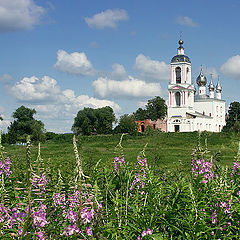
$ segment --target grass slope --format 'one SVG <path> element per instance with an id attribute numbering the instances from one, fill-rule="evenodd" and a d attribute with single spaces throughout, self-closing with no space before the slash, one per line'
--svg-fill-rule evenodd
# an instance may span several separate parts
<path id="1" fill-rule="evenodd" d="M 126 161 L 135 162 L 139 153 L 144 147 L 148 143 L 145 153 L 149 163 L 155 171 L 163 171 L 177 167 L 176 163 L 180 160 L 186 170 L 190 169 L 191 157 L 191 153 L 198 143 L 199 135 L 196 131 L 192 133 L 160 133 L 153 136 L 131 136 L 127 135 L 123 137 L 122 145 Z M 78 146 L 79 152 L 83 160 L 84 172 L 90 175 L 93 168 L 100 159 L 99 166 L 113 168 L 113 160 L 116 155 L 115 150 L 115 146 L 119 143 L 120 135 L 110 135 L 106 136 L 80 136 L 78 139 Z M 75 160 L 72 143 L 70 138 L 63 141 L 51 141 L 41 144 L 41 156 L 51 175 L 59 169 L 61 169 L 63 176 L 67 178 L 72 174 Z M 207 147 L 211 154 L 219 153 L 217 159 L 224 165 L 230 165 L 232 162 L 238 150 L 238 143 L 240 139 L 239 135 L 227 133 L 207 133 L 203 132 L 200 138 L 201 145 L 204 146 L 207 139 Z M 22 175 L 25 171 L 25 158 L 26 150 L 24 146 L 9 145 L 5 145 L 6 150 L 13 163 L 17 175 Z M 32 146 L 32 160 L 37 159 L 38 146 Z"/>

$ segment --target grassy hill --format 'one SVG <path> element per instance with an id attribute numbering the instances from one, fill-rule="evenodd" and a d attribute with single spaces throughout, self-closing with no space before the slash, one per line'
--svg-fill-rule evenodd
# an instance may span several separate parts
<path id="1" fill-rule="evenodd" d="M 191 166 L 191 154 L 200 141 L 202 148 L 207 144 L 208 151 L 210 151 L 209 156 L 219 153 L 216 158 L 223 165 L 230 165 L 237 153 L 240 136 L 236 134 L 224 133 L 209 133 L 205 132 L 200 135 L 196 132 L 191 133 L 159 133 L 153 136 L 134 136 L 124 135 L 122 143 L 123 151 L 126 161 L 131 162 L 135 162 L 140 151 L 147 145 L 145 153 L 149 163 L 155 171 L 165 171 L 168 169 L 176 168 L 180 165 L 176 163 L 180 160 L 186 172 Z M 83 160 L 84 171 L 89 174 L 98 161 L 100 167 L 105 167 L 112 168 L 114 158 L 117 154 L 115 151 L 115 147 L 119 142 L 121 135 L 108 135 L 106 136 L 80 136 L 78 139 L 78 146 L 79 152 Z M 67 178 L 73 172 L 75 159 L 70 135 L 69 137 L 63 140 L 52 140 L 41 144 L 41 156 L 46 167 L 48 167 L 50 172 L 55 172 L 59 168 L 61 169 L 63 176 Z M 13 167 L 17 170 L 18 174 L 22 174 L 25 168 L 25 154 L 26 150 L 24 146 L 6 145 L 5 148 L 13 163 Z M 33 162 L 37 158 L 38 150 L 38 146 L 32 146 L 32 158 Z"/>

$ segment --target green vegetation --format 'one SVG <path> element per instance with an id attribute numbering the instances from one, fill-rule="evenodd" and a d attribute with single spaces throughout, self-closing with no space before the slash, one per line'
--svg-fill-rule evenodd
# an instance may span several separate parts
<path id="1" fill-rule="evenodd" d="M 114 130 L 115 133 L 129 133 L 131 135 L 136 135 L 138 130 L 138 125 L 136 124 L 134 116 L 130 114 L 125 114 L 120 117 L 119 123 Z"/>
<path id="2" fill-rule="evenodd" d="M 108 106 L 106 107 L 96 109 L 90 108 L 85 108 L 77 113 L 77 115 L 74 120 L 74 123 L 72 127 L 72 131 L 76 134 L 91 135 L 92 133 L 103 134 L 107 134 L 112 133 L 113 122 L 115 122 L 116 121 L 114 113 L 112 108 Z"/>
<path id="3" fill-rule="evenodd" d="M 78 140 L 73 136 L 73 144 L 69 143 L 72 135 L 51 135 L 51 141 L 38 147 L 31 146 L 29 140 L 26 147 L 11 145 L 5 146 L 8 153 L 4 152 L 0 138 L 0 208 L 1 212 L 0 235 L 3 239 L 70 239 L 75 240 L 80 238 L 93 240 L 102 239 L 157 240 L 180 239 L 194 240 L 205 239 L 239 239 L 240 235 L 239 225 L 240 211 L 239 201 L 240 191 L 240 151 L 238 147 L 239 135 L 226 133 L 215 134 L 211 133 L 202 133 L 200 139 L 197 133 L 174 133 L 168 134 L 155 131 L 148 135 L 134 137 L 129 135 L 101 136 L 79 136 Z M 209 145 L 204 141 L 207 137 Z M 221 155 L 216 154 L 220 149 Z M 219 159 L 223 165 L 219 165 Z"/>
<path id="4" fill-rule="evenodd" d="M 164 119 L 167 113 L 167 107 L 164 99 L 158 96 L 154 98 L 149 100 L 148 101 L 145 107 L 146 109 L 139 108 L 134 114 L 135 119 L 137 120 L 152 119 L 150 120 Z"/>
<path id="5" fill-rule="evenodd" d="M 223 131 L 229 132 L 231 131 L 236 132 L 240 132 L 240 103 L 238 102 L 232 102 L 229 107 L 228 114 L 226 121 L 226 125 L 224 126 Z"/>
<path id="6" fill-rule="evenodd" d="M 151 131 L 151 135 L 139 135 L 135 136 L 125 135 L 122 145 L 124 149 L 124 155 L 129 162 L 135 162 L 137 155 L 147 143 L 146 154 L 148 158 L 148 161 L 156 172 L 175 168 L 180 159 L 187 172 L 190 169 L 191 155 L 194 148 L 198 143 L 198 132 L 188 133 L 164 133 L 156 131 Z M 121 135 L 98 135 L 96 136 L 78 136 L 78 145 L 80 153 L 83 159 L 83 167 L 86 172 L 90 174 L 90 173 L 97 162 L 101 159 L 99 166 L 111 168 L 115 149 Z M 41 151 L 42 157 L 51 171 L 54 172 L 60 167 L 64 168 L 63 175 L 67 178 L 74 167 L 74 157 L 72 149 L 72 134 L 58 134 L 53 139 L 41 144 Z M 218 153 L 217 158 L 222 165 L 230 165 L 237 151 L 240 138 L 239 134 L 229 133 L 213 133 L 203 132 L 200 139 L 203 146 L 206 138 L 208 149 L 214 154 Z M 25 156 L 25 146 L 9 145 L 5 145 L 6 150 L 14 165 L 16 165 L 16 169 L 20 169 L 24 170 Z M 33 158 L 37 157 L 38 146 L 33 146 L 32 149 Z"/>
<path id="7" fill-rule="evenodd" d="M 43 141 L 45 140 L 44 129 L 44 125 L 42 121 L 34 119 L 34 114 L 36 114 L 36 110 L 34 109 L 27 108 L 23 106 L 20 106 L 13 114 L 13 118 L 15 119 L 10 125 L 8 128 L 8 133 L 6 137 L 6 141 L 10 143 L 22 142 L 26 142 L 26 139 L 28 135 L 30 135 L 32 140 L 35 141 Z"/>

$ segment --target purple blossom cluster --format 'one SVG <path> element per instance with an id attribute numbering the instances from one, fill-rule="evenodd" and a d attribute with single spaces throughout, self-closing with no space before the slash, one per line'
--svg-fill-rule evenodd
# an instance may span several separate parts
<path id="1" fill-rule="evenodd" d="M 224 202 L 221 202 L 220 205 L 221 210 L 223 210 L 225 214 L 229 214 L 230 218 L 232 217 L 231 209 L 231 205 L 232 201 L 230 198 L 228 201 L 228 203 Z"/>
<path id="2" fill-rule="evenodd" d="M 133 190 L 135 188 L 139 189 L 143 189 L 145 187 L 147 178 L 146 174 L 147 166 L 147 160 L 146 158 L 142 159 L 138 156 L 138 162 L 137 167 L 138 171 L 135 175 L 135 177 L 130 188 L 130 190 Z M 141 193 L 144 194 L 144 192 Z"/>
<path id="3" fill-rule="evenodd" d="M 233 162 L 233 170 L 231 175 L 233 178 L 233 175 L 240 175 L 240 166 L 239 162 Z"/>
<path id="4" fill-rule="evenodd" d="M 44 173 L 43 175 L 42 173 L 41 177 L 40 177 L 36 175 L 34 175 L 32 181 L 32 185 L 36 188 L 38 188 L 41 192 L 45 192 L 47 183 L 48 183 L 47 179 Z"/>
<path id="5" fill-rule="evenodd" d="M 125 162 L 124 155 L 122 158 L 118 157 L 115 157 L 114 162 L 114 170 L 117 172 L 119 172 L 120 168 L 122 167 Z"/>
<path id="6" fill-rule="evenodd" d="M 21 235 L 22 231 L 22 226 L 25 221 L 26 215 L 27 217 L 27 213 L 28 212 L 19 210 L 19 205 L 17 205 L 13 208 L 7 207 L 2 204 L 0 204 L 0 222 L 2 226 L 2 229 L 13 229 L 15 225 L 18 230 L 18 234 Z M 13 234 L 13 238 L 15 235 L 17 234 Z M 1 230 L 0 233 L 1 235 Z"/>
<path id="7" fill-rule="evenodd" d="M 27 207 L 23 210 L 18 204 L 13 208 L 8 207 L 4 207 L 1 203 L 0 205 L 0 221 L 3 225 L 3 229 L 13 229 L 13 228 L 17 229 L 17 233 L 12 233 L 12 237 L 16 237 L 17 238 L 21 236 L 23 232 L 23 226 L 26 220 L 28 214 L 29 208 Z M 30 215 L 31 215 L 33 220 L 32 227 L 37 238 L 41 240 L 45 240 L 44 231 L 44 227 L 47 223 L 46 218 L 46 205 L 42 204 L 35 210 L 35 208 L 31 208 Z M 28 233 L 29 232 L 24 233 L 27 235 Z"/>
<path id="8" fill-rule="evenodd" d="M 153 229 L 152 231 L 149 227 L 148 230 L 144 230 L 141 235 L 142 236 L 138 236 L 137 240 L 142 240 L 143 238 L 144 237 L 148 235 L 152 235 L 153 231 Z"/>
<path id="9" fill-rule="evenodd" d="M 62 194 L 58 193 L 54 194 L 53 199 L 53 204 L 55 207 L 55 211 L 59 210 L 64 219 L 70 224 L 64 229 L 63 235 L 70 236 L 74 234 L 84 234 L 84 233 L 88 236 L 92 236 L 92 230 L 93 220 L 95 216 L 96 213 L 93 207 L 92 197 L 94 197 L 90 194 L 88 198 L 85 199 L 84 203 L 81 202 L 81 192 L 77 190 L 72 194 L 69 194 L 67 198 L 66 197 L 64 193 Z"/>
<path id="10" fill-rule="evenodd" d="M 4 160 L 0 161 L 0 182 L 1 180 L 1 176 L 4 175 L 8 177 L 10 177 L 10 176 L 12 173 L 11 169 L 10 171 L 11 162 L 10 158 L 5 158 L 7 159 L 2 159 Z"/>
<path id="11" fill-rule="evenodd" d="M 214 173 L 212 171 L 212 163 L 204 160 L 205 159 L 199 160 L 201 159 L 195 160 L 197 159 L 193 159 L 191 164 L 192 166 L 192 173 L 194 177 L 194 179 L 196 179 L 200 176 L 203 177 L 203 178 L 201 182 L 204 183 L 206 183 L 210 180 L 208 179 L 213 179 L 214 175 Z"/>

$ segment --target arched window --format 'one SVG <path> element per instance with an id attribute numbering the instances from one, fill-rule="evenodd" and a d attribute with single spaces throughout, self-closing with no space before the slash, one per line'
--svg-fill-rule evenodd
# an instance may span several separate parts
<path id="1" fill-rule="evenodd" d="M 180 106 L 181 101 L 181 97 L 180 92 L 176 92 L 175 94 L 176 106 Z"/>
<path id="2" fill-rule="evenodd" d="M 187 80 L 188 82 L 189 74 L 189 68 L 187 66 L 186 73 L 186 77 L 185 84 Z"/>
<path id="3" fill-rule="evenodd" d="M 176 75 L 176 83 L 181 83 L 181 69 L 182 68 L 178 67 L 175 69 Z"/>

